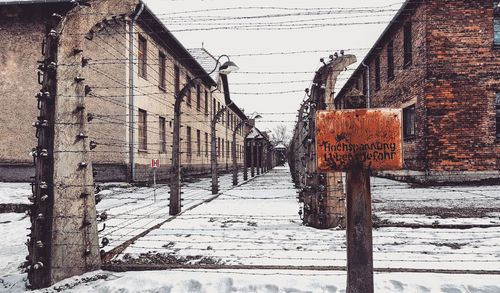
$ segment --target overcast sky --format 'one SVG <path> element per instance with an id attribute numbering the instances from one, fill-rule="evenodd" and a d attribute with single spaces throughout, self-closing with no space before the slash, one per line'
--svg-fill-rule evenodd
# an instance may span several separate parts
<path id="1" fill-rule="evenodd" d="M 315 71 L 320 65 L 319 59 L 342 49 L 349 53 L 354 54 L 361 60 L 377 39 L 404 1 L 400 0 L 367 0 L 363 1 L 343 0 L 310 0 L 306 1 L 288 0 L 203 0 L 144 0 L 147 4 L 167 26 L 186 48 L 204 47 L 214 55 L 227 54 L 240 67 L 240 71 L 229 76 L 231 96 L 234 101 L 249 114 L 255 111 L 261 113 L 263 117 L 257 125 L 261 130 L 272 129 L 278 124 L 287 124 L 291 130 L 299 106 L 304 97 L 304 89 L 309 87 Z M 320 51 L 307 53 L 240 56 L 244 54 L 253 54 L 287 52 Z M 339 83 L 344 82 L 353 71 L 346 71 Z M 269 72 L 288 72 L 277 74 L 269 74 Z M 288 92 L 281 94 L 269 94 L 276 92 Z M 261 72 L 256 74 L 250 72 Z"/>

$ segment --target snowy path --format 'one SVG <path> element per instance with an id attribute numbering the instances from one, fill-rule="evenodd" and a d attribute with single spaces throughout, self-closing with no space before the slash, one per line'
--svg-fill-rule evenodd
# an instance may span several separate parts
<path id="1" fill-rule="evenodd" d="M 103 199 L 97 206 L 98 214 L 106 212 L 108 216 L 105 229 L 99 235 L 100 239 L 106 237 L 109 241 L 109 245 L 105 248 L 108 250 L 117 246 L 154 226 L 163 222 L 171 217 L 169 214 L 169 187 L 166 185 L 157 185 L 157 188 L 145 187 L 123 188 L 115 188 L 103 191 L 100 194 Z M 213 197 L 210 190 L 211 184 L 211 178 L 204 178 L 196 182 L 183 184 L 181 188 L 182 193 L 182 210 L 185 211 Z M 223 192 L 233 188 L 231 174 L 221 175 L 219 181 L 220 191 Z M 242 174 L 240 173 L 239 182 L 243 182 Z M 102 229 L 103 225 L 101 223 L 98 228 Z"/>
<path id="2" fill-rule="evenodd" d="M 250 182 L 223 194 L 215 200 L 188 212 L 138 240 L 116 259 L 135 264 L 205 264 L 279 266 L 344 266 L 346 262 L 346 254 L 345 231 L 332 230 L 318 230 L 303 226 L 297 212 L 296 192 L 290 179 L 289 170 L 282 166 Z M 445 269 L 456 270 L 500 270 L 500 228 L 460 230 L 440 229 L 381 228 L 374 231 L 374 267 L 379 268 Z M 379 196 L 384 192 L 379 191 Z"/>

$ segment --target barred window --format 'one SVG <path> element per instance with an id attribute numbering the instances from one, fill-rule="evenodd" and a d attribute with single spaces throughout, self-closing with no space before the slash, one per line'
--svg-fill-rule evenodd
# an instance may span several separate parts
<path id="1" fill-rule="evenodd" d="M 205 133 L 205 157 L 208 157 L 209 149 L 209 140 L 208 142 L 209 138 L 208 133 Z"/>
<path id="2" fill-rule="evenodd" d="M 414 137 L 415 137 L 415 126 L 416 122 L 415 117 L 415 105 L 410 106 L 403 109 L 403 133 L 404 139 L 410 139 Z"/>
<path id="3" fill-rule="evenodd" d="M 159 135 L 160 149 L 160 153 L 166 153 L 167 148 L 166 141 L 166 119 L 163 117 L 159 117 Z"/>
<path id="4" fill-rule="evenodd" d="M 200 130 L 197 130 L 197 156 L 200 156 L 201 154 L 201 134 Z"/>
<path id="5" fill-rule="evenodd" d="M 176 64 L 174 67 L 174 79 L 175 95 L 176 97 L 179 93 L 180 89 L 180 70 L 178 66 Z"/>
<path id="6" fill-rule="evenodd" d="M 387 47 L 387 77 L 388 81 L 390 81 L 394 79 L 394 42 L 392 41 L 390 41 Z"/>
<path id="7" fill-rule="evenodd" d="M 380 56 L 377 56 L 375 60 L 375 88 L 377 91 L 381 89 L 381 77 L 380 72 L 381 74 L 380 67 Z"/>
<path id="8" fill-rule="evenodd" d="M 192 142 L 191 131 L 191 127 L 189 126 L 187 126 L 186 129 L 187 143 L 186 150 L 188 157 L 191 157 L 192 155 Z"/>
<path id="9" fill-rule="evenodd" d="M 406 68 L 412 64 L 412 52 L 413 48 L 412 39 L 412 24 L 411 22 L 407 22 L 404 26 L 404 68 Z"/>
<path id="10" fill-rule="evenodd" d="M 197 94 L 196 99 L 196 108 L 199 112 L 201 109 L 201 86 L 198 84 L 196 87 L 196 92 L 197 90 L 196 96 Z"/>
<path id="11" fill-rule="evenodd" d="M 141 35 L 139 35 L 138 40 L 138 75 L 143 78 L 147 78 L 147 42 L 145 38 Z"/>
<path id="12" fill-rule="evenodd" d="M 494 45 L 500 47 L 500 1 L 496 0 L 495 2 L 494 0 Z"/>
<path id="13" fill-rule="evenodd" d="M 139 150 L 147 150 L 147 113 L 145 110 L 139 109 L 138 130 L 138 144 Z"/>
<path id="14" fill-rule="evenodd" d="M 497 140 L 500 140 L 500 92 L 499 92 L 497 93 L 496 94 L 496 101 L 495 105 L 496 111 L 496 136 Z"/>
<path id="15" fill-rule="evenodd" d="M 159 52 L 159 87 L 163 90 L 165 91 L 166 87 L 166 55 L 161 52 Z"/>
<path id="16" fill-rule="evenodd" d="M 209 110 L 209 99 L 208 92 L 209 91 L 205 90 L 205 101 L 204 99 L 205 105 L 205 114 L 208 114 Z"/>
<path id="17" fill-rule="evenodd" d="M 191 87 L 188 87 L 186 93 L 186 102 L 188 106 L 191 106 L 192 99 L 191 94 Z M 191 79 L 189 75 L 186 75 L 186 86 L 190 81 Z"/>

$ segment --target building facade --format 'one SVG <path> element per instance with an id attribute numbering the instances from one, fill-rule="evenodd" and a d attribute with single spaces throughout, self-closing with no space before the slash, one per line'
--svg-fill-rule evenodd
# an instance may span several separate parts
<path id="1" fill-rule="evenodd" d="M 414 1 L 408 0 L 403 6 L 345 85 L 335 98 L 335 108 L 343 108 L 346 97 L 352 89 L 357 89 L 367 97 L 370 108 L 401 108 L 403 113 L 403 127 L 405 170 L 400 172 L 388 172 L 384 175 L 421 182 L 433 182 L 437 183 L 475 181 L 500 178 L 500 12 L 499 1 L 484 0 L 476 1 Z"/>
<path id="2" fill-rule="evenodd" d="M 130 15 L 120 15 L 97 25 L 95 31 L 85 37 L 84 53 L 86 65 L 84 69 L 85 84 L 89 85 L 86 106 L 89 113 L 89 137 L 98 144 L 91 154 L 97 181 L 151 181 L 153 170 L 150 163 L 154 159 L 160 160 L 160 167 L 157 171 L 158 180 L 168 180 L 171 162 L 173 119 L 175 95 L 179 93 L 190 79 L 196 79 L 195 86 L 188 90 L 181 107 L 181 166 L 184 174 L 196 175 L 210 172 L 210 152 L 211 122 L 218 110 L 226 106 L 229 89 L 223 87 L 217 73 L 216 60 L 204 50 L 195 57 L 174 37 L 148 7 L 138 0 L 136 11 Z M 0 84 L 1 102 L 5 105 L 0 130 L 3 139 L 0 148 L 0 180 L 17 181 L 27 181 L 34 174 L 33 159 L 28 152 L 36 145 L 35 132 L 31 124 L 36 121 L 37 113 L 35 94 L 41 90 L 37 80 L 37 61 L 42 59 L 41 51 L 43 38 L 46 34 L 46 25 L 53 13 L 64 15 L 75 6 L 69 1 L 32 1 L 28 4 L 18 4 L 13 1 L 0 1 L 0 31 L 5 40 L 0 51 L 0 62 L 4 67 Z M 243 165 L 244 131 L 235 129 L 237 125 L 247 117 L 233 102 L 217 124 L 217 152 L 219 167 L 224 170 L 232 167 L 231 145 L 235 142 L 238 164 Z M 206 68 L 200 64 L 211 58 L 212 68 Z M 71 64 L 58 64 L 58 66 L 71 66 Z M 208 75 L 214 68 L 216 74 Z M 233 142 L 234 131 L 237 139 Z"/>

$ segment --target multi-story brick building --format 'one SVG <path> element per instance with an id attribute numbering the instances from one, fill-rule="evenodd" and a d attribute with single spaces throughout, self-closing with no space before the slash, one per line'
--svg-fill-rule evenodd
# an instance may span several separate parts
<path id="1" fill-rule="evenodd" d="M 85 83 L 90 86 L 91 91 L 86 100 L 87 111 L 93 115 L 89 125 L 89 136 L 99 145 L 93 152 L 93 163 L 97 173 L 97 180 L 148 180 L 153 172 L 150 166 L 151 159 L 160 159 L 161 167 L 158 173 L 161 179 L 167 179 L 171 161 L 172 127 L 175 95 L 182 89 L 189 79 L 196 78 L 197 82 L 184 99 L 181 109 L 181 165 L 185 173 L 198 174 L 210 171 L 210 123 L 216 112 L 227 104 L 227 89 L 222 86 L 217 72 L 211 76 L 207 73 L 216 67 L 216 60 L 204 50 L 194 50 L 192 54 L 173 36 L 148 7 L 138 0 L 136 10 L 129 15 L 120 15 L 111 20 L 103 21 L 85 41 L 84 55 L 88 62 L 84 69 Z M 36 145 L 35 132 L 31 125 L 36 119 L 38 112 L 34 95 L 41 90 L 37 80 L 37 60 L 41 60 L 42 41 L 46 33 L 46 25 L 54 12 L 63 16 L 76 6 L 73 0 L 47 0 L 21 2 L 17 1 L 0 1 L 0 33 L 3 38 L 0 53 L 1 74 L 0 89 L 0 101 L 3 105 L 0 126 L 2 141 L 0 145 L 0 180 L 28 180 L 34 172 L 30 150 Z M 218 159 L 220 168 L 230 168 L 233 133 L 238 123 L 246 118 L 243 112 L 232 102 L 217 127 Z M 237 131 L 236 145 L 238 164 L 243 163 L 244 130 Z M 71 64 L 58 64 L 58 66 L 71 66 Z"/>
<path id="2" fill-rule="evenodd" d="M 403 121 L 405 172 L 390 172 L 391 175 L 408 177 L 416 181 L 447 182 L 473 181 L 500 177 L 500 12 L 499 1 L 491 0 L 468 1 L 464 0 L 442 1 L 418 1 L 408 0 L 403 6 L 335 98 L 336 108 L 342 108 L 347 94 L 353 89 L 359 90 L 368 98 L 370 107 L 377 108 L 384 107 L 401 108 L 403 112 Z"/>

